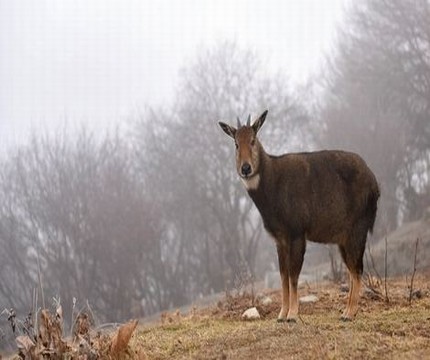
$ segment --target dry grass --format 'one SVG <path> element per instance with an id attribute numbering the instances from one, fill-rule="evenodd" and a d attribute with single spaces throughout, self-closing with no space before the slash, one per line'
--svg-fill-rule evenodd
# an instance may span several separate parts
<path id="1" fill-rule="evenodd" d="M 322 287 L 318 289 L 301 289 L 301 296 L 313 291 L 321 300 L 317 303 L 310 305 L 301 305 L 301 320 L 297 324 L 277 323 L 275 319 L 279 308 L 279 292 L 269 294 L 275 302 L 267 306 L 262 306 L 257 299 L 256 303 L 263 320 L 251 321 L 242 321 L 239 316 L 252 303 L 249 296 L 229 298 L 212 308 L 195 311 L 190 315 L 182 316 L 177 313 L 164 315 L 162 323 L 149 325 L 138 331 L 133 343 L 143 349 L 149 359 L 316 359 L 391 359 L 395 358 L 410 359 L 430 358 L 430 286 L 429 277 L 420 276 L 416 278 L 415 288 L 420 290 L 419 298 L 413 300 L 412 305 L 408 304 L 408 287 L 403 279 L 389 281 L 390 304 L 385 303 L 383 297 L 375 299 L 373 295 L 364 294 L 361 300 L 361 310 L 354 322 L 340 322 L 339 317 L 347 296 L 334 286 Z"/>
<path id="2" fill-rule="evenodd" d="M 62 338 L 55 329 L 57 316 L 39 327 L 39 334 L 34 344 L 30 337 L 20 336 L 24 349 L 20 351 L 27 358 L 42 359 L 133 359 L 137 360 L 156 359 L 344 359 L 430 359 L 430 274 L 426 276 L 416 275 L 414 283 L 413 300 L 409 303 L 410 290 L 405 279 L 388 280 L 390 302 L 386 304 L 382 289 L 382 284 L 372 281 L 377 287 L 371 291 L 364 291 L 360 303 L 360 312 L 354 322 L 343 322 L 338 319 L 345 305 L 347 294 L 334 285 L 300 288 L 300 295 L 316 294 L 320 301 L 313 304 L 301 304 L 300 309 L 300 320 L 297 324 L 277 323 L 276 317 L 280 307 L 280 291 L 268 292 L 261 297 L 253 298 L 247 294 L 227 297 L 214 306 L 203 309 L 193 309 L 187 316 L 178 312 L 162 314 L 159 324 L 151 324 L 135 329 L 137 322 L 125 324 L 112 334 L 95 334 L 85 322 L 77 327 L 76 335 L 80 340 L 71 343 Z M 249 306 L 257 306 L 262 320 L 243 321 L 240 316 Z M 263 306 L 265 296 L 271 297 L 272 303 Z M 13 359 L 21 358 L 15 355 Z"/>

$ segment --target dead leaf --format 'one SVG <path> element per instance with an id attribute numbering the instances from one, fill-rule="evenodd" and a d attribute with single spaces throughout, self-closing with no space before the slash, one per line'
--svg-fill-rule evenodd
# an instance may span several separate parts
<path id="1" fill-rule="evenodd" d="M 15 339 L 18 349 L 22 349 L 28 352 L 34 347 L 36 346 L 34 342 L 32 341 L 30 337 L 25 335 L 26 336 L 19 336 Z"/>
<path id="2" fill-rule="evenodd" d="M 56 310 L 56 322 L 57 322 L 62 334 L 63 328 L 63 322 L 64 324 L 63 316 L 63 312 L 62 307 L 63 306 L 59 305 Z"/>
<path id="3" fill-rule="evenodd" d="M 54 316 L 47 309 L 43 309 L 40 314 L 39 335 L 37 343 L 38 349 L 42 354 L 47 351 L 50 352 L 54 352 L 60 357 L 68 351 L 69 347 L 67 343 L 62 339 L 62 323 L 58 317 L 58 313 Z"/>
<path id="4" fill-rule="evenodd" d="M 79 338 L 79 336 L 86 337 L 89 332 L 90 328 L 90 321 L 89 317 L 87 313 L 80 313 L 77 318 L 75 324 L 73 332 L 75 340 Z"/>
<path id="5" fill-rule="evenodd" d="M 50 315 L 48 310 L 46 309 L 42 309 L 44 310 L 41 310 L 39 326 L 39 337 L 43 346 L 48 347 L 50 343 L 51 337 L 50 335 L 52 330 L 52 324 Z"/>
<path id="6" fill-rule="evenodd" d="M 15 340 L 20 353 L 24 355 L 26 359 L 27 358 L 31 359 L 36 358 L 36 345 L 30 337 L 26 335 L 21 335 L 23 336 L 18 336 Z M 0 360 L 1 360 L 1 356 L 0 355 Z"/>
<path id="7" fill-rule="evenodd" d="M 138 320 L 133 320 L 125 324 L 120 327 L 112 338 L 111 347 L 111 352 L 113 355 L 117 355 L 126 349 L 134 331 L 138 324 Z"/>

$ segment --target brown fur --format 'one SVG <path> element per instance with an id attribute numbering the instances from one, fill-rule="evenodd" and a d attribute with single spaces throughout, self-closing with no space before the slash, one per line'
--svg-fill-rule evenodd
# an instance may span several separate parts
<path id="1" fill-rule="evenodd" d="M 347 307 L 341 318 L 345 320 L 351 320 L 357 312 L 365 245 L 368 231 L 372 231 L 376 215 L 379 190 L 375 176 L 358 154 L 342 151 L 327 151 L 287 154 L 280 156 L 273 156 L 266 153 L 263 147 L 256 137 L 257 132 L 264 122 L 267 110 L 250 126 L 241 126 L 238 130 L 223 123 L 219 123 L 227 134 L 235 139 L 237 146 L 237 171 L 246 184 L 259 176 L 258 186 L 248 189 L 249 194 L 261 214 L 265 228 L 273 237 L 276 243 L 283 290 L 283 304 L 278 320 L 295 321 L 298 313 L 297 281 L 302 267 L 306 244 L 306 239 L 315 242 L 337 244 L 350 274 L 350 291 Z M 251 170 L 243 168 L 249 165 Z"/>

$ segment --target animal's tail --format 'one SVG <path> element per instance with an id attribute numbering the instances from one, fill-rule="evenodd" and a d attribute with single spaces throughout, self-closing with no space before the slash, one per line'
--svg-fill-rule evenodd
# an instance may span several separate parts
<path id="1" fill-rule="evenodd" d="M 375 222 L 377 210 L 377 203 L 380 196 L 380 192 L 378 184 L 375 181 L 375 184 L 371 189 L 368 195 L 367 202 L 367 206 L 366 211 L 369 223 L 368 222 L 369 226 L 368 231 L 372 234 Z"/>

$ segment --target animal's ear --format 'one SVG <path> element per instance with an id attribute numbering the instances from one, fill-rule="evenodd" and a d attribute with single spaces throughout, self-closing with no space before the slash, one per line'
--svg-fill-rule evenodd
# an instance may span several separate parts
<path id="1" fill-rule="evenodd" d="M 267 117 L 268 110 L 265 110 L 260 116 L 253 124 L 252 127 L 255 132 L 256 133 L 257 133 L 265 121 L 266 115 Z"/>
<path id="2" fill-rule="evenodd" d="M 237 130 L 233 127 L 222 122 L 219 122 L 219 124 L 223 131 L 228 135 L 234 139 Z"/>

